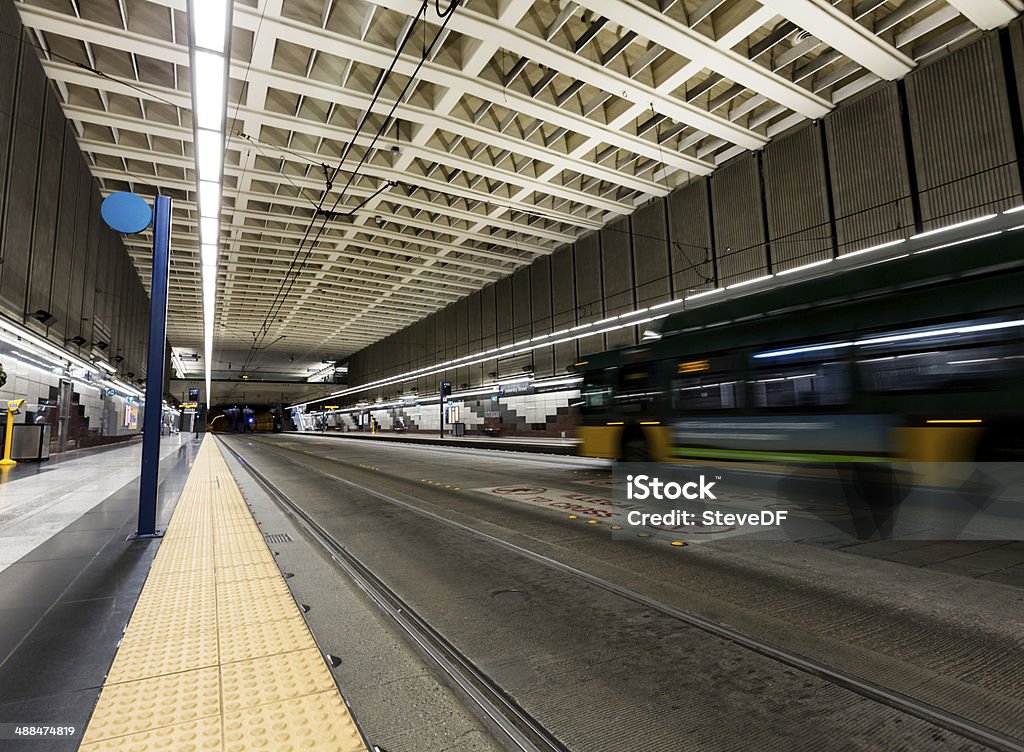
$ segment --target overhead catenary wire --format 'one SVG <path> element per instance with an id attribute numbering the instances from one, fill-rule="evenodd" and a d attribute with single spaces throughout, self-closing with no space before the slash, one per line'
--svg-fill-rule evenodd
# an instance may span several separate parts
<path id="1" fill-rule="evenodd" d="M 320 212 L 311 219 L 285 276 L 285 282 L 279 289 L 264 319 L 260 334 L 260 340 L 266 336 L 269 322 L 278 315 L 298 277 L 298 273 L 312 254 L 330 219 L 335 215 L 338 206 L 389 124 L 396 109 L 411 86 L 416 82 L 419 71 L 430 55 L 435 45 L 442 39 L 448 24 L 461 0 L 452 0 L 442 23 L 427 49 L 426 54 L 421 56 L 401 92 L 397 95 L 382 124 L 365 149 L 362 157 L 352 172 L 344 187 L 340 190 L 331 207 L 326 213 Z M 341 171 L 346 158 L 373 109 L 374 105 L 382 92 L 387 79 L 394 68 L 415 26 L 415 21 L 408 28 L 391 64 L 378 83 L 373 97 L 360 121 L 359 126 L 344 150 L 333 175 Z M 297 261 L 319 214 L 323 214 L 321 225 L 301 261 Z M 428 5 L 425 0 L 416 18 L 424 16 Z M 245 360 L 247 368 L 255 351 L 255 346 Z M 321 200 L 322 207 L 330 189 L 326 189 Z"/>
<path id="2" fill-rule="evenodd" d="M 350 140 L 344 148 L 333 173 L 325 176 L 325 186 L 315 211 L 308 224 L 282 281 L 277 290 L 260 327 L 260 337 L 265 337 L 270 322 L 279 312 L 298 275 L 293 276 L 299 257 L 312 229 L 323 210 L 323 204 L 332 188 L 334 179 L 342 167 L 383 90 L 385 84 L 403 52 L 415 26 L 415 20 L 425 13 L 428 7 L 428 0 L 422 0 L 421 7 L 407 29 L 388 67 L 380 77 L 371 100 L 363 114 Z M 326 227 L 328 217 L 326 216 L 298 269 L 301 269 L 311 255 L 312 251 Z M 256 341 L 245 359 L 245 367 L 248 367 L 255 352 Z M 335 210 L 341 195 L 330 210 Z"/>

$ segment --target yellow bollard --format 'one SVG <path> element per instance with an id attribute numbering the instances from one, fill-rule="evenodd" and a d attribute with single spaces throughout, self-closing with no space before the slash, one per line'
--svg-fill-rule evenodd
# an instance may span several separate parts
<path id="1" fill-rule="evenodd" d="M 7 412 L 7 421 L 5 434 L 4 451 L 4 455 L 0 462 L 0 466 L 12 466 L 18 464 L 11 457 L 14 422 L 13 424 L 13 417 L 19 413 L 26 400 L 22 399 L 20 400 L 9 400 L 6 402 Z"/>

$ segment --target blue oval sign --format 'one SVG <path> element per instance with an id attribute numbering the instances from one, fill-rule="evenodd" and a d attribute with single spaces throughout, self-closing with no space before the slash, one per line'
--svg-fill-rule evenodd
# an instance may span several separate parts
<path id="1" fill-rule="evenodd" d="M 108 226 L 118 232 L 128 234 L 136 234 L 142 232 L 149 226 L 152 219 L 152 211 L 149 205 L 142 197 L 130 192 L 118 192 L 110 195 L 104 199 L 101 205 L 101 215 Z"/>

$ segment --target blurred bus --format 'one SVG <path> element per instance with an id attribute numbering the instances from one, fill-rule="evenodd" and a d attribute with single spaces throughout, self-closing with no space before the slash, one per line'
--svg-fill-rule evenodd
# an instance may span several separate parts
<path id="1" fill-rule="evenodd" d="M 805 463 L 865 462 L 894 457 L 918 461 L 1024 460 L 1024 231 L 887 261 L 710 304 L 665 318 L 659 340 L 582 357 L 573 369 L 582 376 L 579 435 L 582 455 L 630 461 L 700 460 Z"/>

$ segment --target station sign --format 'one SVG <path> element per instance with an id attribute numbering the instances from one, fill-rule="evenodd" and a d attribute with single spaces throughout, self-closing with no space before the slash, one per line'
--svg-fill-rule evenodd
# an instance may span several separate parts
<path id="1" fill-rule="evenodd" d="M 199 402 L 199 388 L 195 387 L 196 388 L 188 388 L 188 398 L 189 402 Z"/>
<path id="2" fill-rule="evenodd" d="M 185 403 L 181 403 L 180 407 L 185 410 L 195 410 L 198 406 L 198 402 L 187 402 Z"/>
<path id="3" fill-rule="evenodd" d="M 524 395 L 532 393 L 531 383 L 528 379 L 520 381 L 506 383 L 499 386 L 499 394 L 502 396 Z"/>

